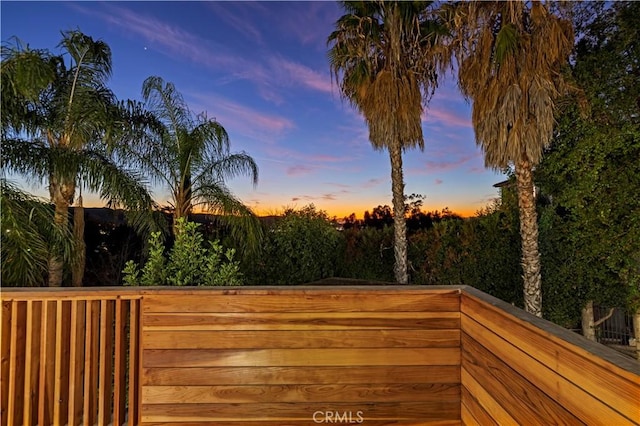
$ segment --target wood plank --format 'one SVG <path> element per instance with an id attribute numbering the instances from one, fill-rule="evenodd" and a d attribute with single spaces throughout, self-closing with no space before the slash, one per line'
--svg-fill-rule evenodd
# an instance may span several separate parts
<path id="1" fill-rule="evenodd" d="M 463 366 L 461 369 L 461 381 L 463 389 L 466 389 L 470 394 L 474 396 L 478 403 L 490 416 L 496 423 L 502 426 L 519 426 L 519 425 L 493 396 L 477 382 L 471 374 Z"/>
<path id="2" fill-rule="evenodd" d="M 25 334 L 20 331 L 22 331 L 21 324 L 25 324 L 25 321 L 20 321 L 19 314 L 21 305 L 23 306 L 26 304 L 15 301 L 11 301 L 11 312 L 10 352 L 9 365 L 9 379 L 7 383 L 7 394 L 8 399 L 7 406 L 7 412 L 2 416 L 7 425 L 20 424 L 21 415 L 18 411 L 22 400 L 17 397 L 23 394 L 21 391 L 25 386 L 20 386 L 19 373 L 23 371 L 24 361 L 23 355 L 27 351 L 20 351 L 19 342 L 22 349 L 25 342 L 24 338 Z"/>
<path id="3" fill-rule="evenodd" d="M 139 287 L 78 287 L 74 288 L 66 287 L 55 288 L 51 287 L 11 288 L 4 288 L 0 294 L 0 300 L 5 301 L 17 300 L 21 301 L 34 300 L 112 300 L 120 299 L 127 300 L 138 300 L 158 295 L 166 295 L 173 297 L 192 295 L 202 298 L 233 295 L 242 296 L 252 295 L 257 296 L 269 295 L 276 296 L 288 296 L 295 295 L 303 298 L 318 295 L 326 298 L 335 293 L 344 294 L 367 294 L 379 297 L 384 300 L 387 294 L 421 295 L 426 293 L 433 294 L 459 294 L 465 286 L 429 286 L 399 285 L 391 284 L 386 286 L 376 286 L 360 285 L 333 287 L 329 286 L 253 286 L 231 287 L 181 287 L 169 286 Z"/>
<path id="4" fill-rule="evenodd" d="M 25 363 L 23 411 L 23 423 L 29 425 L 33 424 L 33 407 L 34 409 L 33 399 L 37 394 L 35 385 L 38 379 L 39 356 L 30 356 L 30 359 L 26 359 L 26 354 L 40 354 L 40 323 L 41 303 L 32 301 L 27 301 L 26 316 L 26 326 Z"/>
<path id="5" fill-rule="evenodd" d="M 460 296 L 457 290 L 446 292 L 430 292 L 424 291 L 420 294 L 412 293 L 407 294 L 401 291 L 363 291 L 351 292 L 339 289 L 334 291 L 296 292 L 285 294 L 264 294 L 260 295 L 246 294 L 215 294 L 210 296 L 161 294 L 145 297 L 144 313 L 181 312 L 197 313 L 218 312 L 362 312 L 370 311 L 385 312 L 413 312 L 436 311 L 459 312 L 459 304 Z"/>
<path id="6" fill-rule="evenodd" d="M 520 424 L 536 425 L 545 426 L 549 424 L 568 424 L 577 425 L 585 424 L 560 405 L 541 390 L 533 385 L 504 362 L 475 340 L 465 334 L 463 338 L 462 365 L 486 391 L 490 393 L 495 400 L 499 402 L 510 415 L 514 419 Z"/>
<path id="7" fill-rule="evenodd" d="M 365 328 L 374 329 L 454 329 L 460 327 L 460 312 L 351 312 L 329 313 L 259 313 L 194 313 L 149 314 L 143 316 L 143 331 L 197 330 L 314 330 L 361 329 Z"/>
<path id="8" fill-rule="evenodd" d="M 128 425 L 135 426 L 141 423 L 140 396 L 140 373 L 142 349 L 142 345 L 140 341 L 140 330 L 141 326 L 140 319 L 140 312 L 141 302 L 137 300 L 132 300 L 129 309 L 129 360 L 128 383 Z"/>
<path id="9" fill-rule="evenodd" d="M 83 416 L 83 424 L 87 426 L 95 423 L 96 418 L 97 400 L 98 392 L 97 388 L 98 362 L 98 334 L 100 308 L 99 301 L 86 301 L 85 316 L 86 320 L 85 333 L 84 377 Z"/>
<path id="10" fill-rule="evenodd" d="M 574 353 L 584 356 L 604 368 L 610 370 L 632 382 L 638 381 L 640 374 L 640 363 L 630 357 L 619 352 L 609 347 L 587 339 L 577 333 L 557 325 L 547 320 L 531 315 L 523 310 L 494 297 L 470 287 L 464 287 L 464 294 L 467 299 L 476 300 L 489 309 L 496 311 L 510 318 L 515 318 L 521 326 L 570 349 Z"/>
<path id="11" fill-rule="evenodd" d="M 629 420 L 572 382 L 559 375 L 553 370 L 532 357 L 510 341 L 506 340 L 464 314 L 462 320 L 463 334 L 468 334 L 477 341 L 479 341 L 494 354 L 508 364 L 512 368 L 576 416 L 583 422 L 589 424 L 598 424 L 604 419 L 608 419 L 615 424 L 624 424 Z M 490 322 L 487 326 L 494 326 Z M 584 403 L 589 400 L 589 404 Z"/>
<path id="12" fill-rule="evenodd" d="M 242 348 L 246 349 L 257 348 L 355 348 L 406 347 L 460 347 L 460 329 L 434 330 L 409 330 L 400 329 L 398 330 L 282 330 L 266 331 L 246 330 L 220 330 L 216 331 L 204 330 L 179 330 L 170 332 L 153 330 L 143 332 L 143 339 L 145 343 L 145 349 L 227 349 Z"/>
<path id="13" fill-rule="evenodd" d="M 577 353 L 575 346 L 561 340 L 551 334 L 538 328 L 527 325 L 523 321 L 485 303 L 478 299 L 465 296 L 462 301 L 462 309 L 464 313 L 472 318 L 479 318 L 482 323 L 491 324 L 491 328 L 504 339 L 521 349 L 586 391 L 596 396 L 606 404 L 630 419 L 635 419 L 638 415 L 638 401 L 640 401 L 640 376 L 634 376 L 626 370 L 621 376 L 623 370 L 609 363 L 610 369 L 602 365 L 603 360 L 596 361 L 597 357 L 584 353 Z M 529 377 L 539 387 L 540 377 Z"/>
<path id="14" fill-rule="evenodd" d="M 71 317 L 71 301 L 62 301 L 62 336 L 60 342 L 62 344 L 61 359 L 62 360 L 60 376 L 55 379 L 60 382 L 61 392 L 60 399 L 55 401 L 56 404 L 60 405 L 60 424 L 66 425 L 69 424 L 69 417 L 68 410 L 70 385 L 69 387 L 70 367 L 70 339 L 72 326 L 70 321 Z"/>
<path id="15" fill-rule="evenodd" d="M 126 376 L 127 348 L 128 350 L 127 337 L 128 301 L 117 300 L 115 307 L 115 321 L 114 352 L 114 381 L 113 404 L 113 422 L 117 425 L 122 425 L 126 416 L 126 389 L 127 385 Z"/>
<path id="16" fill-rule="evenodd" d="M 46 377 L 45 377 L 47 369 L 47 345 L 49 340 L 47 334 L 49 326 L 48 322 L 49 316 L 49 302 L 42 302 L 42 314 L 40 317 L 40 367 L 38 373 L 38 424 L 52 424 L 45 416 L 45 406 L 47 393 L 45 387 L 47 383 Z"/>
<path id="17" fill-rule="evenodd" d="M 366 419 L 366 426 L 462 426 L 461 420 L 376 420 Z M 216 421 L 215 426 L 283 426 L 283 420 L 271 421 L 266 420 L 260 421 L 231 421 Z M 285 426 L 309 426 L 314 419 L 305 419 L 303 420 L 286 420 Z M 210 423 L 209 421 L 199 422 L 184 422 L 180 421 L 180 426 L 202 426 Z M 154 423 L 156 422 L 145 422 L 144 426 L 165 426 L 167 422 Z M 357 424 L 357 415 L 352 415 L 351 424 Z M 334 413 L 330 419 L 337 423 Z"/>
<path id="18" fill-rule="evenodd" d="M 116 286 L 114 287 L 32 287 L 10 288 L 3 288 L 0 297 L 1 301 L 42 301 L 47 300 L 51 301 L 59 300 L 68 301 L 77 300 L 81 301 L 109 299 L 110 300 L 121 299 L 125 300 L 132 299 L 140 299 L 145 292 L 150 290 L 148 287 L 128 287 Z"/>
<path id="19" fill-rule="evenodd" d="M 141 375 L 142 385 L 177 386 L 220 385 L 248 385 L 269 384 L 274 385 L 297 384 L 368 384 L 439 383 L 460 383 L 460 370 L 458 365 L 446 366 L 344 366 L 332 367 L 320 366 L 312 368 L 300 367 L 215 367 L 195 368 L 191 367 L 183 368 L 144 368 Z"/>
<path id="20" fill-rule="evenodd" d="M 102 300 L 100 304 L 99 341 L 98 384 L 98 425 L 103 426 L 109 423 L 111 414 L 111 381 L 112 377 L 111 364 L 112 353 L 110 349 L 112 318 L 110 314 L 110 301 Z"/>
<path id="21" fill-rule="evenodd" d="M 11 321 L 12 317 L 11 306 L 11 302 L 2 301 L 1 323 L 0 358 L 1 358 L 0 365 L 0 426 L 6 426 L 7 422 L 9 383 L 10 368 L 11 350 L 11 336 L 12 328 Z"/>
<path id="22" fill-rule="evenodd" d="M 416 421 L 427 422 L 433 420 L 459 420 L 460 412 L 460 402 L 445 403 L 433 402 L 405 402 L 381 403 L 377 402 L 373 404 L 326 403 L 313 403 L 291 404 L 286 403 L 248 404 L 160 404 L 154 405 L 146 404 L 142 406 L 142 424 L 157 422 L 167 423 L 204 422 L 217 425 L 221 422 L 230 421 L 278 421 L 283 425 L 290 421 L 305 421 L 309 424 L 313 424 L 313 414 L 318 411 L 345 414 L 352 413 L 352 419 L 356 419 L 358 410 L 363 418 L 363 425 L 375 421 Z"/>
<path id="23" fill-rule="evenodd" d="M 85 349 L 84 345 L 85 337 L 85 311 L 86 301 L 73 300 L 71 303 L 70 326 L 69 375 L 68 420 L 69 424 L 76 425 L 82 418 L 83 373 L 84 355 Z"/>
<path id="24" fill-rule="evenodd" d="M 143 367 L 218 367 L 241 366 L 331 366 L 372 365 L 460 365 L 460 348 L 427 348 L 423 349 L 415 348 L 381 348 L 377 349 L 266 349 L 232 350 L 145 350 L 143 357 Z"/>
<path id="25" fill-rule="evenodd" d="M 39 424 L 52 424 L 53 408 L 54 378 L 55 362 L 55 321 L 56 315 L 55 311 L 56 301 L 42 301 L 42 308 L 40 334 L 40 343 L 38 395 L 38 408 L 37 415 Z"/>
<path id="26" fill-rule="evenodd" d="M 56 303 L 55 340 L 55 356 L 54 367 L 55 371 L 54 396 L 53 403 L 54 401 L 53 424 L 64 424 L 61 420 L 62 416 L 61 411 L 61 407 L 63 402 L 62 391 L 62 373 L 63 363 L 62 359 L 63 347 L 63 320 L 64 316 L 63 307 L 63 302 L 59 299 Z"/>
<path id="27" fill-rule="evenodd" d="M 461 387 L 461 423 L 467 426 L 477 425 L 478 426 L 499 426 L 494 420 L 482 407 L 471 393 L 465 387 Z"/>
<path id="28" fill-rule="evenodd" d="M 267 403 L 275 401 L 282 403 L 316 402 L 320 401 L 324 403 L 341 402 L 365 403 L 370 402 L 407 402 L 416 401 L 447 402 L 460 402 L 460 384 L 387 384 L 371 385 L 367 384 L 351 385 L 347 384 L 317 385 L 302 384 L 298 385 L 262 385 L 252 386 L 146 386 L 142 388 L 142 404 L 177 404 L 181 403 L 190 404 L 215 403 Z"/>

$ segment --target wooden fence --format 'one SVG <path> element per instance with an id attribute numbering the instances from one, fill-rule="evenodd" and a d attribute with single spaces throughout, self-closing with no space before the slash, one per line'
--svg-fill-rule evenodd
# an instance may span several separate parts
<path id="1" fill-rule="evenodd" d="M 464 425 L 555 424 L 640 425 L 640 363 L 468 287 L 350 286 L 346 287 L 316 286 L 308 287 L 66 289 L 2 290 L 1 392 L 3 425 L 154 424 L 281 425 L 337 423 L 413 425 L 417 424 Z"/>
<path id="2" fill-rule="evenodd" d="M 461 294 L 462 365 L 461 369 L 462 401 L 461 415 L 463 423 L 469 425 L 539 425 L 558 424 L 617 425 L 640 424 L 640 363 L 549 322 L 532 316 L 504 302 L 471 288 L 466 287 Z"/>
<path id="3" fill-rule="evenodd" d="M 32 289 L 6 290 L 2 291 L 1 375 L 2 425 L 66 425 L 123 424 L 128 417 L 130 424 L 137 424 L 139 401 L 139 352 L 140 294 L 114 289 L 108 290 Z"/>
<path id="4" fill-rule="evenodd" d="M 337 417 L 374 424 L 387 424 L 391 419 L 401 424 L 432 421 L 460 423 L 460 328 L 459 291 L 455 289 L 383 288 L 288 288 L 230 290 L 203 296 L 200 292 L 184 293 L 170 297 L 161 294 L 144 297 L 142 325 L 143 339 L 142 425 L 196 422 L 220 425 L 237 420 L 277 425 L 310 425 L 315 420 L 324 423 Z"/>

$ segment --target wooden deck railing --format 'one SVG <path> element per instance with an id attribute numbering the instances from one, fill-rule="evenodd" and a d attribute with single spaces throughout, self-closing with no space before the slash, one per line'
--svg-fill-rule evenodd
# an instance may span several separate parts
<path id="1" fill-rule="evenodd" d="M 141 296 L 138 292 L 119 289 L 104 290 L 38 289 L 2 290 L 1 376 L 2 411 L 0 416 L 3 425 L 66 425 L 123 424 L 128 417 L 129 424 L 138 424 L 139 407 L 140 301 Z"/>
<path id="2" fill-rule="evenodd" d="M 547 425 L 552 424 L 623 425 L 640 423 L 640 363 L 617 352 L 549 322 L 535 317 L 504 302 L 472 288 L 464 288 L 461 294 L 462 361 L 461 366 L 462 402 L 461 417 L 465 425 Z"/>
<path id="3" fill-rule="evenodd" d="M 640 363 L 468 287 L 349 286 L 345 287 L 303 287 L 203 288 L 26 289 L 2 291 L 2 414 L 2 425 L 206 424 L 227 425 L 252 424 L 283 425 L 332 423 L 474 425 L 547 424 L 640 425 Z"/>

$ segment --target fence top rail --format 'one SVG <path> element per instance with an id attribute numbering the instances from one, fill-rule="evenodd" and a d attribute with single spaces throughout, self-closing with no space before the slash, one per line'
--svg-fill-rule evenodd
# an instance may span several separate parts
<path id="1" fill-rule="evenodd" d="M 0 299 L 4 301 L 49 300 L 95 300 L 140 299 L 147 295 L 173 294 L 180 295 L 273 295 L 301 294 L 360 293 L 366 292 L 384 294 L 401 292 L 407 294 L 419 294 L 432 293 L 448 294 L 455 293 L 459 294 L 464 286 L 436 286 L 392 285 L 346 285 L 342 286 L 332 285 L 276 286 L 231 286 L 209 287 L 173 287 L 169 286 L 147 287 L 78 287 L 36 288 L 32 287 L 4 288 L 0 290 Z"/>

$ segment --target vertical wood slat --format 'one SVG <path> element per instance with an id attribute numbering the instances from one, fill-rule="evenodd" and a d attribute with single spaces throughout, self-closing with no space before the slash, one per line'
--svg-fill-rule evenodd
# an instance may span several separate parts
<path id="1" fill-rule="evenodd" d="M 107 306 L 108 302 L 105 300 L 100 300 L 99 345 L 99 357 L 98 398 L 98 426 L 104 426 L 107 420 L 105 410 L 106 412 L 106 398 L 107 400 L 105 385 L 107 378 L 106 358 L 109 356 L 106 352 L 107 327 Z"/>
<path id="2" fill-rule="evenodd" d="M 62 356 L 63 340 L 62 336 L 63 320 L 63 304 L 62 300 L 56 300 L 56 321 L 55 334 L 56 338 L 55 340 L 56 344 L 55 349 L 55 378 L 56 378 L 54 386 L 54 409 L 53 424 L 62 424 L 61 417 L 61 405 L 59 402 L 63 400 L 62 393 Z"/>
<path id="3" fill-rule="evenodd" d="M 92 323 L 93 315 L 93 310 L 94 306 L 92 301 L 87 301 L 85 311 L 85 340 L 84 363 L 84 369 L 83 386 L 84 390 L 83 395 L 83 425 L 87 426 L 92 425 L 91 406 L 91 393 L 94 391 L 91 387 L 91 373 L 92 345 L 93 335 L 92 337 L 93 329 Z"/>
<path id="4" fill-rule="evenodd" d="M 8 383 L 10 355 L 11 325 L 11 304 L 8 302 L 2 302 L 1 324 L 0 353 L 0 397 L 1 401 L 0 406 L 0 425 L 5 426 L 7 421 L 6 421 L 8 405 Z"/>
<path id="5" fill-rule="evenodd" d="M 71 321 L 71 301 L 63 301 L 61 306 L 62 310 L 62 330 L 60 343 L 61 345 L 61 366 L 60 375 L 56 377 L 56 381 L 60 381 L 60 398 L 54 401 L 59 408 L 60 412 L 60 417 L 56 420 L 62 425 L 69 425 L 68 420 L 69 387 L 70 367 L 70 339 L 72 326 Z"/>
<path id="6" fill-rule="evenodd" d="M 134 426 L 141 423 L 139 389 L 140 385 L 140 371 L 139 366 L 142 366 L 140 355 L 142 350 L 142 346 L 139 339 L 140 335 L 140 300 L 131 300 L 129 312 L 129 392 L 128 403 L 129 413 L 128 424 Z"/>
<path id="7" fill-rule="evenodd" d="M 45 405 L 46 403 L 46 378 L 47 356 L 47 349 L 48 343 L 47 334 L 49 313 L 48 309 L 50 304 L 46 301 L 42 301 L 42 306 L 41 323 L 40 336 L 39 378 L 38 389 L 38 418 L 39 424 L 46 424 L 48 420 L 45 415 L 46 409 Z"/>
<path id="8" fill-rule="evenodd" d="M 137 389 L 140 353 L 139 315 L 140 303 L 117 296 L 99 297 L 30 297 L 3 299 L 2 303 L 1 358 L 2 383 L 0 390 L 2 401 L 1 426 L 19 424 L 123 424 L 127 418 L 130 424 L 137 424 L 139 393 Z M 129 355 L 129 345 L 132 341 L 134 354 Z M 131 317 L 133 320 L 133 333 L 129 335 Z M 128 307 L 132 302 L 134 306 L 133 314 Z M 128 391 L 131 396 L 131 404 L 128 404 Z"/>
<path id="9" fill-rule="evenodd" d="M 31 377 L 32 361 L 25 359 L 25 368 L 23 394 L 24 395 L 23 402 L 23 424 L 30 425 L 32 424 L 31 402 Z M 27 301 L 26 312 L 25 351 L 24 355 L 31 354 L 33 353 L 33 338 L 34 334 L 33 330 L 34 318 L 34 302 L 30 300 Z"/>
<path id="10" fill-rule="evenodd" d="M 90 424 L 95 425 L 98 420 L 98 403 L 99 391 L 98 387 L 99 369 L 99 364 L 100 356 L 99 352 L 100 316 L 101 300 L 96 300 L 91 302 L 94 306 L 92 310 L 91 326 L 92 328 L 92 339 L 90 343 L 92 355 L 90 359 L 91 363 L 90 372 L 90 384 L 89 388 L 90 400 Z"/>
<path id="11" fill-rule="evenodd" d="M 26 355 L 26 343 L 27 305 L 26 301 L 14 301 L 12 304 L 12 310 L 11 373 L 11 392 L 10 397 L 14 401 L 8 405 L 11 407 L 8 420 L 8 425 L 18 424 L 22 424 L 23 420 L 23 410 L 25 394 L 24 390 L 24 386 Z"/>
<path id="12" fill-rule="evenodd" d="M 39 424 L 51 424 L 53 416 L 55 371 L 55 348 L 56 344 L 55 327 L 56 313 L 55 311 L 56 301 L 43 301 L 41 314 L 39 371 L 38 392 L 38 404 L 37 415 Z"/>
<path id="13" fill-rule="evenodd" d="M 111 368 L 112 358 L 111 330 L 112 328 L 112 302 L 107 300 L 101 300 L 100 305 L 100 326 L 99 349 L 99 366 L 98 389 L 98 426 L 107 425 L 111 419 L 111 402 L 112 398 L 111 389 L 112 367 Z"/>
<path id="14" fill-rule="evenodd" d="M 76 425 L 81 416 L 82 408 L 81 400 L 83 392 L 82 384 L 83 380 L 82 373 L 84 346 L 85 328 L 85 313 L 86 301 L 77 300 L 73 300 L 71 305 L 70 334 L 69 375 L 68 421 L 70 425 Z"/>
<path id="15" fill-rule="evenodd" d="M 17 375 L 19 371 L 18 364 L 18 318 L 19 302 L 15 301 L 11 301 L 11 321 L 10 325 L 11 329 L 10 334 L 9 361 L 9 379 L 7 382 L 7 412 L 3 416 L 3 426 L 15 424 L 19 422 L 16 418 L 17 405 L 16 402 L 16 397 L 19 392 L 18 385 Z"/>
<path id="16" fill-rule="evenodd" d="M 114 353 L 114 382 L 113 405 L 113 423 L 119 425 L 123 423 L 126 413 L 126 394 L 127 372 L 126 368 L 127 344 L 126 336 L 128 313 L 128 305 L 129 301 L 125 301 L 117 298 L 115 308 L 115 333 L 114 340 L 115 344 Z"/>

